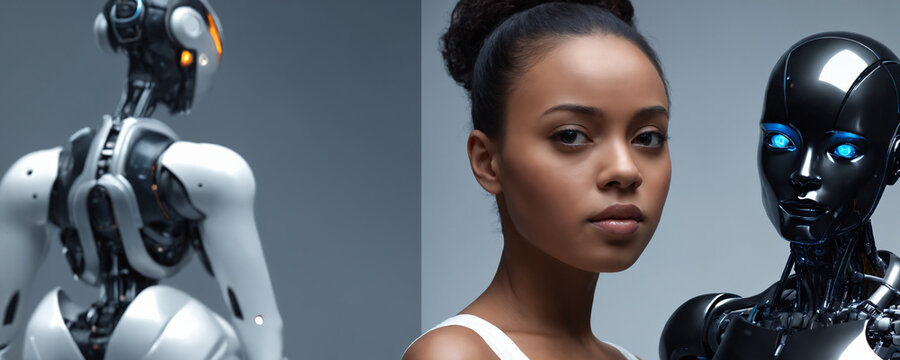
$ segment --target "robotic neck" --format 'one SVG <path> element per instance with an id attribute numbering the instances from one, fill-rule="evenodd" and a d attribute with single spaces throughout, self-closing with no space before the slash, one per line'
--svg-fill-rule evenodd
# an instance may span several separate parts
<path id="1" fill-rule="evenodd" d="M 154 55 L 141 49 L 129 49 L 129 66 L 128 75 L 121 99 L 113 118 L 122 119 L 131 117 L 142 118 L 150 118 L 160 103 L 166 106 L 172 114 L 186 114 L 189 110 L 191 103 L 191 97 L 187 95 L 193 82 L 183 82 L 184 76 L 179 70 L 153 63 L 147 63 L 147 58 L 155 59 Z"/>
<path id="2" fill-rule="evenodd" d="M 151 117 L 156 107 L 156 102 L 153 96 L 154 91 L 156 87 L 156 83 L 148 78 L 144 79 L 136 77 L 129 76 L 119 104 L 115 113 L 115 119 L 119 120 L 131 117 Z"/>
<path id="3" fill-rule="evenodd" d="M 877 254 L 872 233 L 871 223 L 867 221 L 855 229 L 842 234 L 827 238 L 823 242 L 814 245 L 791 243 L 791 255 L 796 276 L 797 298 L 797 310 L 807 313 L 815 313 L 824 318 L 830 318 L 833 313 L 845 307 L 851 302 L 866 298 L 872 290 L 865 287 L 865 283 L 861 279 L 864 274 L 883 276 L 887 264 Z"/>
<path id="4" fill-rule="evenodd" d="M 107 258 L 105 262 L 108 267 L 101 282 L 100 299 L 97 305 L 117 307 L 123 307 L 135 299 L 139 293 L 149 286 L 156 285 L 157 281 L 144 277 L 132 268 L 122 254 L 113 254 Z"/>

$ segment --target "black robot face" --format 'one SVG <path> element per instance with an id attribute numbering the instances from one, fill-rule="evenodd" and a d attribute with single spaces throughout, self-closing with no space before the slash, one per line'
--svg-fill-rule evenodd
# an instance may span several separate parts
<path id="1" fill-rule="evenodd" d="M 895 181 L 894 139 L 898 129 L 898 93 L 893 74 L 900 74 L 900 66 L 895 63 L 896 56 L 875 40 L 860 35 L 845 33 L 827 33 L 812 36 L 800 42 L 784 55 L 775 68 L 769 82 L 761 125 L 758 161 L 763 201 L 768 217 L 786 240 L 810 244 L 819 243 L 829 236 L 851 230 L 869 218 L 887 184 Z"/>

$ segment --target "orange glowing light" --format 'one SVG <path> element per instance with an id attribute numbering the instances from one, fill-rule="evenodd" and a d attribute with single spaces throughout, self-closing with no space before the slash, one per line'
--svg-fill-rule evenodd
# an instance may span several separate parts
<path id="1" fill-rule="evenodd" d="M 207 14 L 208 21 L 210 34 L 211 34 L 216 47 L 216 50 L 220 58 L 222 54 L 222 46 L 219 34 L 215 23 L 211 14 Z"/>
<path id="2" fill-rule="evenodd" d="M 193 56 L 191 52 L 187 50 L 183 50 L 181 54 L 180 61 L 180 63 L 182 67 L 186 67 L 192 64 L 193 62 Z"/>

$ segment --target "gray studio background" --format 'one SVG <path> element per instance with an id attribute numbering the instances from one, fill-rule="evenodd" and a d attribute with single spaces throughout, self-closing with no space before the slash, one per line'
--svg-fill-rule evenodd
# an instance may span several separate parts
<path id="1" fill-rule="evenodd" d="M 621 273 L 600 275 L 592 321 L 596 336 L 626 347 L 645 359 L 657 359 L 658 339 L 668 315 L 685 300 L 698 294 L 723 291 L 746 295 L 756 294 L 778 279 L 788 255 L 788 246 L 767 220 L 761 201 L 756 156 L 762 100 L 766 81 L 774 64 L 789 45 L 812 33 L 834 30 L 858 31 L 881 41 L 896 52 L 900 51 L 899 2 L 888 0 L 858 2 L 805 0 L 799 1 L 694 1 L 634 0 L 638 27 L 658 52 L 671 86 L 672 114 L 670 127 L 673 174 L 671 189 L 660 226 L 646 251 L 633 267 Z M 474 180 L 467 161 L 465 146 L 470 120 L 464 91 L 447 76 L 438 49 L 438 38 L 447 25 L 454 0 L 422 0 L 422 328 L 426 330 L 462 309 L 489 284 L 498 263 L 502 242 L 492 199 Z M 879 248 L 900 251 L 900 228 L 896 219 L 900 214 L 900 189 L 888 189 L 872 219 Z"/>
<path id="2" fill-rule="evenodd" d="M 419 151 L 419 19 L 419 1 L 216 1 L 212 1 L 224 28 L 224 60 L 212 91 L 201 98 L 190 117 L 172 117 L 162 108 L 155 114 L 186 140 L 222 144 L 242 154 L 254 171 L 257 186 L 256 219 L 284 324 L 285 355 L 291 359 L 396 359 L 420 328 Z M 0 166 L 2 174 L 17 158 L 29 152 L 61 145 L 80 127 L 98 125 L 102 115 L 115 110 L 127 71 L 125 56 L 103 54 L 95 46 L 91 24 L 105 1 L 47 1 L 11 0 L 0 3 Z M 48 259 L 40 269 L 26 305 L 31 309 L 52 287 L 60 285 L 82 306 L 97 300 L 97 290 L 75 282 L 61 254 L 58 239 L 52 239 Z M 228 314 L 214 279 L 206 274 L 196 259 L 175 278 L 164 282 L 185 290 L 221 314 Z"/>

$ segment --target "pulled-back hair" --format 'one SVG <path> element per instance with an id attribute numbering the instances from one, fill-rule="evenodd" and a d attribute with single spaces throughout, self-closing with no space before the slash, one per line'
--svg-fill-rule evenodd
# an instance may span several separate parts
<path id="1" fill-rule="evenodd" d="M 616 35 L 629 41 L 639 48 L 651 61 L 665 84 L 665 79 L 656 54 L 633 24 L 634 9 L 629 0 L 582 0 L 556 1 L 516 0 L 461 0 L 453 10 L 450 27 L 442 37 L 442 52 L 449 74 L 466 89 L 470 97 L 473 127 L 492 138 L 498 138 L 501 134 L 507 96 L 511 84 L 534 63 L 536 58 L 548 51 L 566 36 L 598 34 Z"/>

